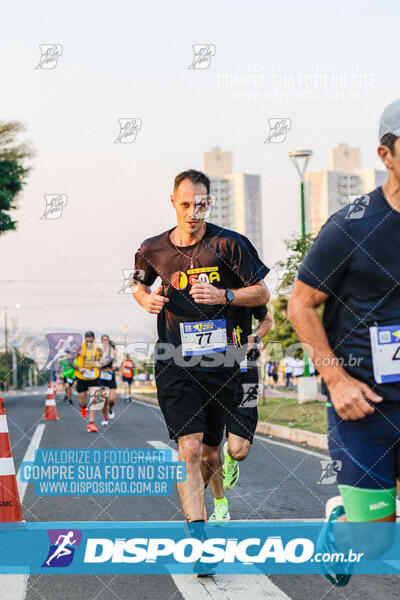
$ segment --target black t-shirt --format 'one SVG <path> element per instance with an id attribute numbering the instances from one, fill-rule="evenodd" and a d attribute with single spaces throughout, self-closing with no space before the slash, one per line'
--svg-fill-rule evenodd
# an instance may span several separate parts
<path id="1" fill-rule="evenodd" d="M 298 278 L 314 288 L 330 294 L 324 305 L 323 322 L 327 335 L 335 355 L 342 359 L 344 368 L 354 377 L 365 382 L 386 400 L 400 400 L 400 382 L 377 384 L 374 378 L 369 328 L 375 326 L 400 324 L 400 213 L 390 207 L 380 187 L 330 216 L 323 226 L 300 267 Z"/>
<path id="2" fill-rule="evenodd" d="M 149 286 L 153 284 L 157 277 L 161 278 L 163 293 L 169 300 L 157 317 L 158 343 L 170 344 L 177 348 L 181 347 L 180 323 L 226 319 L 228 351 L 240 363 L 240 357 L 237 352 L 238 348 L 247 342 L 248 318 L 251 326 L 251 313 L 244 307 L 225 305 L 209 305 L 196 303 L 189 294 L 192 285 L 196 280 L 207 282 L 218 288 L 235 289 L 253 285 L 264 278 L 270 270 L 261 261 L 256 251 L 247 238 L 239 233 L 221 228 L 207 222 L 205 234 L 199 243 L 179 248 L 180 252 L 174 246 L 169 237 L 170 230 L 144 241 L 135 256 L 135 280 Z M 213 358 L 209 355 L 203 357 L 203 362 L 210 362 Z M 191 258 L 193 256 L 193 269 L 190 268 Z"/>

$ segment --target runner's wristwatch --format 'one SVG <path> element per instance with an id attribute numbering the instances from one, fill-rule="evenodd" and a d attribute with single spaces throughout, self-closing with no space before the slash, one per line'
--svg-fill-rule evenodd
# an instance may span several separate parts
<path id="1" fill-rule="evenodd" d="M 255 344 L 259 344 L 261 341 L 260 337 L 256 334 L 252 334 L 250 335 L 254 338 Z"/>
<path id="2" fill-rule="evenodd" d="M 226 291 L 225 289 L 225 295 L 226 303 L 231 303 L 234 299 L 234 294 L 231 290 L 227 289 Z"/>

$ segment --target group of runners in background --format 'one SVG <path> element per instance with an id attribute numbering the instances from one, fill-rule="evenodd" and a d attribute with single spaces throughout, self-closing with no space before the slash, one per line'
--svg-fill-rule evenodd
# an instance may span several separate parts
<path id="1" fill-rule="evenodd" d="M 74 387 L 78 395 L 81 416 L 88 421 L 87 431 L 95 434 L 98 430 L 95 423 L 96 412 L 102 411 L 101 426 L 106 427 L 115 416 L 114 408 L 116 400 L 116 393 L 117 389 L 116 374 L 120 373 L 124 387 L 124 396 L 126 401 L 131 401 L 131 387 L 134 375 L 134 364 L 129 355 L 125 354 L 121 365 L 117 365 L 117 354 L 115 345 L 107 334 L 101 336 L 101 345 L 96 345 L 94 331 L 87 331 L 84 336 L 84 340 L 79 348 L 71 356 L 60 361 L 60 371 L 52 374 L 53 381 L 57 382 L 64 387 L 64 401 L 72 404 L 72 394 Z"/>

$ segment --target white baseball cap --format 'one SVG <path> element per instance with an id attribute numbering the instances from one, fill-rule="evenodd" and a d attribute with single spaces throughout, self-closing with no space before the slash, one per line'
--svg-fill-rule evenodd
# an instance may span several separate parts
<path id="1" fill-rule="evenodd" d="M 392 134 L 400 138 L 400 99 L 397 99 L 388 105 L 384 110 L 381 116 L 379 124 L 379 142 L 385 134 Z"/>

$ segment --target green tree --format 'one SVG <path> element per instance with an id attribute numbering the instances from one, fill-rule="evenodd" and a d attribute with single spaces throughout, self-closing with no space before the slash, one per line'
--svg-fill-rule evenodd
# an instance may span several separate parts
<path id="1" fill-rule="evenodd" d="M 267 350 L 270 350 L 274 354 L 273 342 L 280 342 L 283 352 L 292 344 L 298 343 L 298 338 L 287 316 L 287 308 L 289 296 L 297 276 L 297 272 L 300 265 L 313 241 L 313 236 L 308 233 L 304 239 L 296 233 L 293 233 L 291 237 L 285 241 L 286 248 L 288 252 L 287 259 L 277 262 L 274 266 L 280 276 L 277 290 L 278 296 L 270 302 L 270 308 L 274 321 L 274 328 L 265 336 L 263 340 Z"/>
<path id="2" fill-rule="evenodd" d="M 0 235 L 7 231 L 16 229 L 16 222 L 10 213 L 17 208 L 16 202 L 18 194 L 22 189 L 30 169 L 24 165 L 25 160 L 32 157 L 33 153 L 29 145 L 25 143 L 17 143 L 17 137 L 24 131 L 24 127 L 20 122 L 0 122 Z"/>
<path id="3" fill-rule="evenodd" d="M 35 360 L 25 356 L 16 349 L 17 377 L 17 386 L 19 390 L 28 385 L 29 377 L 29 370 L 35 368 Z M 12 352 L 10 350 L 7 354 L 3 352 L 0 356 L 0 389 L 3 390 L 12 386 L 13 380 L 12 364 L 13 364 Z"/>

